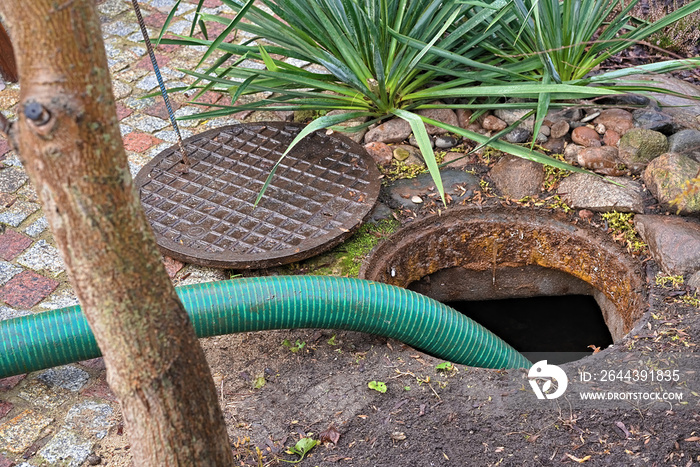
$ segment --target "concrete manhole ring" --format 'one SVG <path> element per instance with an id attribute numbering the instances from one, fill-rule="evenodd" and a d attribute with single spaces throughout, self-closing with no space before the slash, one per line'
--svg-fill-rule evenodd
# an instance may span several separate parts
<path id="1" fill-rule="evenodd" d="M 640 264 L 606 234 L 580 221 L 575 225 L 565 213 L 519 208 L 489 208 L 465 207 L 452 209 L 439 215 L 426 217 L 397 231 L 375 248 L 361 269 L 359 277 L 412 289 L 444 302 L 460 300 L 488 300 L 505 298 L 576 294 L 593 295 L 601 310 L 606 324 L 616 343 L 630 332 L 648 308 L 646 278 Z"/>

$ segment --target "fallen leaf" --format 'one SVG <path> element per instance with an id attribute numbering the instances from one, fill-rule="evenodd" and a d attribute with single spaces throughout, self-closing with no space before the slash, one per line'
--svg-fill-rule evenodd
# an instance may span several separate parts
<path id="1" fill-rule="evenodd" d="M 589 345 L 588 348 L 591 348 L 593 350 L 593 354 L 600 352 L 601 348 L 597 346 L 593 345 Z"/>
<path id="2" fill-rule="evenodd" d="M 691 442 L 695 442 L 700 441 L 700 436 L 693 436 L 684 440 L 684 441 Z"/>
<path id="3" fill-rule="evenodd" d="M 628 431 L 623 423 L 619 421 L 618 421 L 614 424 L 621 430 L 622 430 L 625 435 L 626 438 L 630 438 L 632 436 L 630 432 Z"/>
<path id="4" fill-rule="evenodd" d="M 325 443 L 330 442 L 334 444 L 338 443 L 340 435 L 339 431 L 335 428 L 332 423 L 327 429 L 319 434 L 319 439 L 321 443 Z"/>
<path id="5" fill-rule="evenodd" d="M 401 441 L 406 439 L 406 435 L 402 432 L 392 432 L 390 436 L 392 440 L 397 441 Z"/>
<path id="6" fill-rule="evenodd" d="M 584 458 L 579 458 L 568 453 L 565 453 L 566 456 L 572 460 L 578 463 L 583 463 L 589 460 L 592 457 L 589 455 L 582 457 Z"/>

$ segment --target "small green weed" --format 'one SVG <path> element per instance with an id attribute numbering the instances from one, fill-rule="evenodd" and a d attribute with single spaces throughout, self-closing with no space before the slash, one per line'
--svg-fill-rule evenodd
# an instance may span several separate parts
<path id="1" fill-rule="evenodd" d="M 393 160 L 391 166 L 387 168 L 379 167 L 380 171 L 385 177 L 386 181 L 394 181 L 400 179 L 412 179 L 423 173 L 429 172 L 425 165 L 413 164 L 407 164 L 403 161 Z"/>
<path id="2" fill-rule="evenodd" d="M 684 280 L 682 275 L 670 276 L 665 276 L 658 274 L 655 278 L 655 284 L 664 287 L 670 287 L 675 289 L 679 287 L 684 284 Z"/>
<path id="3" fill-rule="evenodd" d="M 613 210 L 612 212 L 602 213 L 601 217 L 606 220 L 609 228 L 612 232 L 614 240 L 625 241 L 628 251 L 636 254 L 642 253 L 647 250 L 647 245 L 643 242 L 634 228 L 633 221 L 634 213 L 621 213 Z"/>
<path id="4" fill-rule="evenodd" d="M 306 346 L 306 342 L 304 341 L 300 341 L 298 338 L 295 343 L 296 344 L 292 344 L 287 338 L 282 341 L 282 345 L 289 348 L 291 352 L 295 353 L 302 349 Z"/>
<path id="5" fill-rule="evenodd" d="M 386 383 L 378 381 L 371 381 L 368 383 L 368 387 L 381 393 L 385 393 L 387 392 L 387 388 Z"/>
<path id="6" fill-rule="evenodd" d="M 548 165 L 543 165 L 545 176 L 542 186 L 544 190 L 548 192 L 556 189 L 561 181 L 562 180 L 572 174 L 572 172 Z M 556 154 L 551 156 L 565 162 L 563 155 Z"/>

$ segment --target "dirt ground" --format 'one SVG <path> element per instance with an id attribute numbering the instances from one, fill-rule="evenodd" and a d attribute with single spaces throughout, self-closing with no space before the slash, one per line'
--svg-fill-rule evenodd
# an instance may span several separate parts
<path id="1" fill-rule="evenodd" d="M 393 340 L 352 332 L 325 330 L 292 330 L 230 335 L 202 340 L 218 389 L 239 465 L 284 465 L 283 461 L 299 460 L 299 455 L 285 453 L 303 437 L 329 440 L 310 450 L 299 466 L 432 466 L 455 465 L 503 466 L 576 465 L 697 465 L 700 461 L 700 366 L 694 353 L 700 334 L 700 309 L 674 301 L 680 291 L 651 284 L 651 309 L 625 340 L 594 355 L 562 366 L 570 381 L 564 396 L 551 400 L 538 400 L 530 387 L 526 370 L 497 371 L 456 365 L 450 370 L 435 369 L 442 362 Z M 607 392 L 637 393 L 663 391 L 682 392 L 682 400 L 673 402 L 641 400 L 594 401 L 582 400 L 580 394 L 595 389 Z M 660 382 L 624 380 L 626 371 L 677 370 L 678 381 Z M 387 389 L 384 394 L 368 387 L 370 381 L 384 382 Z M 581 370 L 597 376 L 595 383 L 582 383 Z M 622 381 L 602 381 L 611 369 Z M 651 278 L 657 273 L 653 264 L 647 263 Z"/>

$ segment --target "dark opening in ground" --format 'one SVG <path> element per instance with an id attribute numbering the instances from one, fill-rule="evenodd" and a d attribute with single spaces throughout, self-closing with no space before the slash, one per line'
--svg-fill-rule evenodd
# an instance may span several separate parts
<path id="1" fill-rule="evenodd" d="M 444 303 L 454 308 L 490 330 L 534 362 L 547 359 L 549 363 L 558 364 L 580 359 L 592 353 L 591 345 L 604 349 L 613 343 L 613 339 L 604 321 L 600 308 L 592 296 L 584 295 L 565 295 L 478 301 L 454 301 Z"/>

